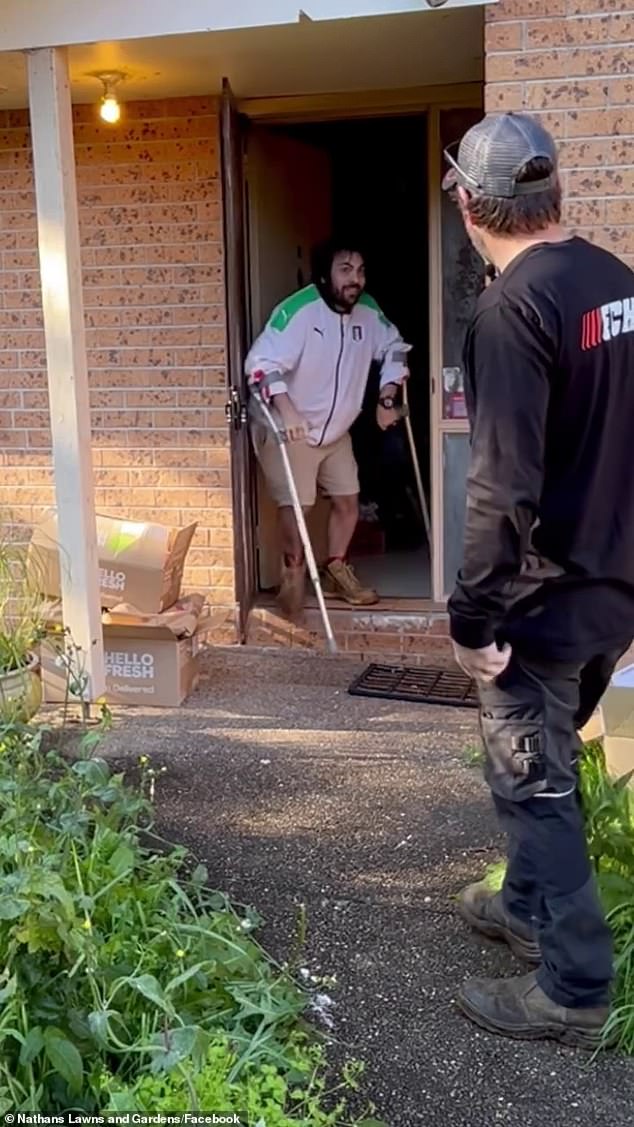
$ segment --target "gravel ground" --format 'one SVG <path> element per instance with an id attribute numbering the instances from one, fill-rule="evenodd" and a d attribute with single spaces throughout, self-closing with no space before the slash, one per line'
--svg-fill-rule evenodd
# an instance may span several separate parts
<path id="1" fill-rule="evenodd" d="M 308 937 L 304 962 L 312 973 L 336 974 L 335 1034 L 340 1043 L 336 1051 L 366 1060 L 365 1088 L 390 1126 L 461 1127 L 567 1127 L 571 1124 L 631 1127 L 634 1101 L 634 1065 L 611 1055 L 591 1064 L 584 1055 L 552 1045 L 516 1043 L 477 1032 L 452 1004 L 459 984 L 468 976 L 523 973 L 507 950 L 472 936 L 453 911 L 453 895 L 500 854 L 501 842 L 477 768 L 470 767 L 464 751 L 478 739 L 472 712 L 350 697 L 345 690 L 358 667 L 347 661 L 300 655 L 217 650 L 208 663 L 206 679 L 188 704 L 180 710 L 130 710 L 120 715 L 107 747 L 109 757 L 133 760 L 142 753 L 169 769 L 156 786 L 159 832 L 190 847 L 209 868 L 212 883 L 266 915 L 261 940 L 280 959 L 290 952 L 299 902 L 307 907 Z"/>

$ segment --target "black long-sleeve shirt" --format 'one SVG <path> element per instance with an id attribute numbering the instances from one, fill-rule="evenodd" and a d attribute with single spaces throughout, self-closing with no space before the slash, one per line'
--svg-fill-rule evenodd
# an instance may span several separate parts
<path id="1" fill-rule="evenodd" d="M 634 633 L 634 274 L 622 261 L 580 238 L 536 245 L 519 255 L 481 296 L 465 345 L 465 390 L 471 429 L 471 463 L 468 478 L 463 564 L 449 606 L 453 639 L 471 649 L 506 640 L 563 659 L 590 656 L 604 646 L 626 642 Z"/>

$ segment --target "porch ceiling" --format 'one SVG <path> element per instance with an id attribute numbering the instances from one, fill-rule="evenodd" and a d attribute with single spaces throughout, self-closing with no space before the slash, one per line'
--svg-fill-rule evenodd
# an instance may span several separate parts
<path id="1" fill-rule="evenodd" d="M 97 102 L 102 90 L 93 73 L 120 70 L 127 78 L 117 90 L 122 101 L 209 94 L 219 91 L 222 75 L 228 75 L 238 98 L 402 88 L 477 81 L 482 79 L 482 8 L 475 6 L 381 17 L 318 22 L 303 22 L 293 25 L 100 43 L 69 48 L 73 101 L 81 103 Z M 20 52 L 0 53 L 0 108 L 19 108 L 28 105 L 25 58 Z"/>

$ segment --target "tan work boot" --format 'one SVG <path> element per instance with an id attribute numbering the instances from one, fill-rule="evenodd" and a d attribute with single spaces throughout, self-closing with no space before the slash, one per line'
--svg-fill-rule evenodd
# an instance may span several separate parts
<path id="1" fill-rule="evenodd" d="M 352 605 L 359 606 L 373 605 L 379 601 L 379 596 L 375 590 L 363 587 L 350 565 L 341 560 L 333 560 L 323 568 L 322 577 L 323 592 L 326 597 L 335 597 L 340 598 Z"/>
<path id="2" fill-rule="evenodd" d="M 464 984 L 458 996 L 457 1004 L 467 1017 L 480 1027 L 492 1033 L 521 1040 L 552 1040 L 593 1052 L 602 1045 L 603 1029 L 609 1015 L 609 1007 L 604 1005 L 587 1008 L 567 1008 L 552 1001 L 539 986 L 535 972 L 525 976 L 504 980 L 470 980 Z"/>
<path id="3" fill-rule="evenodd" d="M 296 625 L 301 625 L 304 619 L 305 578 L 306 572 L 305 563 L 290 566 L 285 564 L 283 566 L 280 588 L 277 598 L 278 605 L 286 618 Z"/>
<path id="4" fill-rule="evenodd" d="M 528 963 L 537 964 L 541 963 L 541 955 L 536 933 L 521 921 L 511 917 L 504 907 L 501 893 L 489 889 L 484 881 L 469 885 L 458 895 L 458 910 L 471 927 L 489 938 L 505 941 L 517 957 Z"/>

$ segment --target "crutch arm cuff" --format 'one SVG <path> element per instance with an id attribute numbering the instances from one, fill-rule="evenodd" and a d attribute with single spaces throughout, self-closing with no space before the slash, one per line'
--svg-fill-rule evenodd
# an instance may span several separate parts
<path id="1" fill-rule="evenodd" d="M 284 394 L 288 392 L 288 388 L 282 374 L 279 370 L 276 369 L 269 372 L 258 370 L 251 372 L 248 376 L 248 385 L 252 392 L 257 393 L 267 401 L 274 396 Z"/>

